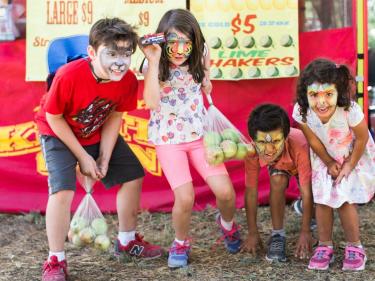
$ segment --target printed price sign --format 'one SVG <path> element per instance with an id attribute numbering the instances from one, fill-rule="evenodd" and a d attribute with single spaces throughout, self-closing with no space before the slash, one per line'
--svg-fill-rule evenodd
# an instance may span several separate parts
<path id="1" fill-rule="evenodd" d="M 136 26 L 139 36 L 149 33 L 154 33 L 159 22 L 163 14 L 170 9 L 179 8 L 186 8 L 186 0 L 77 0 L 73 1 L 69 0 L 35 0 L 31 1 L 27 1 L 27 10 L 28 14 L 27 18 L 26 59 L 26 81 L 43 81 L 46 79 L 48 70 L 46 58 L 48 45 L 50 41 L 57 38 L 75 35 L 88 35 L 90 29 L 93 23 L 102 18 L 107 17 L 118 17 L 123 19 L 129 23 Z M 138 68 L 144 56 L 138 48 L 137 51 L 132 57 L 132 62 L 131 69 L 141 78 L 138 72 Z"/>
<path id="2" fill-rule="evenodd" d="M 227 80 L 250 79 L 276 78 L 297 76 L 299 72 L 298 27 L 298 0 L 209 0 L 203 1 L 191 0 L 191 10 L 197 18 L 209 46 L 211 55 L 211 79 Z"/>

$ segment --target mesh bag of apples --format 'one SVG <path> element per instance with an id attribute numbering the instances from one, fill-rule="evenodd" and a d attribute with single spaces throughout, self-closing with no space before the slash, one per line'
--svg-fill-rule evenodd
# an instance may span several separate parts
<path id="1" fill-rule="evenodd" d="M 249 154 L 254 155 L 255 151 L 253 146 L 247 138 L 220 112 L 218 108 L 211 104 L 208 109 L 206 128 L 203 139 L 205 148 L 205 155 L 207 163 L 214 166 L 229 160 L 242 160 Z"/>
<path id="2" fill-rule="evenodd" d="M 71 221 L 68 236 L 69 241 L 78 247 L 92 245 L 96 248 L 103 251 L 107 251 L 111 244 L 110 240 L 107 234 L 108 228 L 106 221 L 94 199 L 92 195 L 93 187 L 95 183 L 95 180 L 89 177 L 85 176 L 78 172 L 77 173 L 77 178 L 83 188 L 85 189 L 86 193 L 79 205 Z"/>

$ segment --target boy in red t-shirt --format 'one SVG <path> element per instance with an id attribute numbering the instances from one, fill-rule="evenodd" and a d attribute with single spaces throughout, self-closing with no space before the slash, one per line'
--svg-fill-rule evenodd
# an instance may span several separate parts
<path id="1" fill-rule="evenodd" d="M 257 247 L 262 245 L 257 226 L 257 215 L 258 183 L 259 171 L 261 167 L 267 166 L 270 178 L 270 203 L 272 226 L 273 228 L 266 255 L 266 260 L 286 262 L 285 245 L 286 247 L 285 231 L 283 226 L 284 222 L 285 200 L 285 190 L 289 184 L 289 178 L 295 175 L 298 181 L 303 202 L 303 212 L 300 236 L 296 248 L 295 255 L 300 258 L 307 258 L 311 251 L 312 239 L 310 228 L 313 204 L 311 184 L 311 169 L 309 155 L 309 148 L 306 139 L 301 131 L 290 127 L 290 122 L 287 113 L 279 106 L 272 104 L 263 104 L 254 109 L 250 116 L 248 123 L 248 128 L 249 134 L 254 142 L 257 153 L 253 156 L 248 155 L 245 161 L 245 173 L 246 183 L 245 203 L 248 229 L 248 236 L 242 247 L 246 251 L 256 254 Z"/>
<path id="2" fill-rule="evenodd" d="M 98 20 L 92 27 L 89 35 L 88 58 L 79 59 L 62 66 L 57 72 L 50 89 L 42 99 L 40 110 L 36 116 L 43 151 L 48 171 L 49 196 L 46 212 L 46 227 L 50 252 L 49 257 L 43 267 L 42 281 L 55 280 L 67 280 L 67 266 L 64 250 L 64 243 L 69 229 L 70 217 L 70 209 L 76 186 L 76 166 L 78 162 L 81 173 L 96 180 L 101 180 L 107 189 L 118 184 L 122 185 L 117 194 L 117 208 L 119 223 L 119 232 L 115 245 L 116 254 L 125 253 L 145 258 L 153 258 L 161 256 L 161 248 L 147 243 L 135 231 L 144 170 L 138 159 L 119 134 L 123 112 L 136 109 L 138 83 L 135 76 L 129 69 L 131 58 L 136 49 L 138 37 L 131 26 L 119 18 L 107 19 Z"/>

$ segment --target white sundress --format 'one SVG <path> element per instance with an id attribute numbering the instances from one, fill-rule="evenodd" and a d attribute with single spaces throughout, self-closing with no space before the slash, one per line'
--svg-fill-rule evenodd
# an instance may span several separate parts
<path id="1" fill-rule="evenodd" d="M 328 173 L 327 167 L 315 153 L 310 148 L 310 157 L 312 169 L 312 187 L 314 202 L 320 204 L 327 205 L 333 208 L 339 208 L 344 202 L 353 203 L 366 203 L 373 197 L 375 189 L 375 144 L 369 132 L 369 138 L 364 152 L 356 166 L 347 178 L 343 178 L 340 184 L 334 185 L 334 181 Z M 339 163 L 343 163 L 345 157 L 349 156 L 353 148 L 355 137 L 353 132 L 349 127 L 354 127 L 360 123 L 364 117 L 362 110 L 357 103 L 352 102 L 348 112 L 341 107 L 337 107 L 335 112 L 328 122 L 323 124 L 313 110 L 308 109 L 307 114 L 307 125 L 321 141 L 330 155 Z M 302 117 L 299 112 L 299 105 L 295 104 L 293 112 L 293 117 L 298 123 L 302 123 Z"/>

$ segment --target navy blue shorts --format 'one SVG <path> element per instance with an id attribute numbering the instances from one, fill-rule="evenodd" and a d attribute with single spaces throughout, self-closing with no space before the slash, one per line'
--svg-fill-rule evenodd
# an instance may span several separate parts
<path id="1" fill-rule="evenodd" d="M 77 159 L 69 149 L 62 141 L 55 137 L 44 135 L 40 136 L 43 154 L 48 172 L 48 178 L 49 194 L 53 194 L 61 190 L 71 190 L 75 191 L 76 187 L 76 173 Z M 140 162 L 128 145 L 121 136 L 119 136 L 113 150 L 106 176 L 101 180 L 107 189 L 115 185 L 128 182 L 145 176 L 144 170 Z M 84 146 L 82 147 L 95 159 L 97 159 L 99 155 L 99 151 L 100 143 L 92 145 Z"/>

